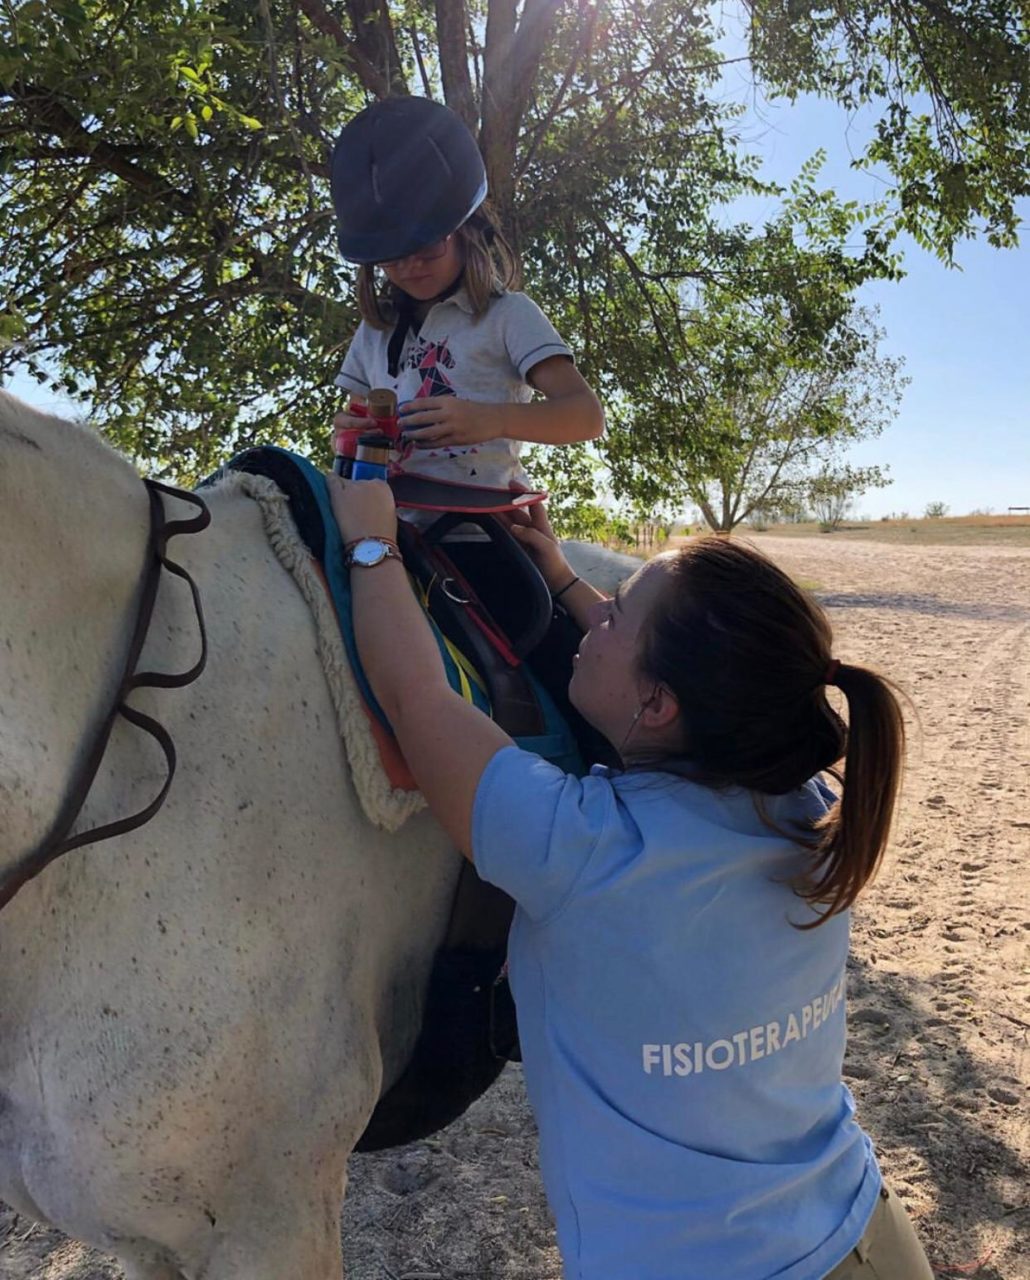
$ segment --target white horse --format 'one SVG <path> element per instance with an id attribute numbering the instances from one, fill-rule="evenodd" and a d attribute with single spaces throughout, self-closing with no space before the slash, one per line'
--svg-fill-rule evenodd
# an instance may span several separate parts
<path id="1" fill-rule="evenodd" d="M 0 911 L 0 1195 L 18 1211 L 117 1256 L 130 1280 L 338 1280 L 342 1272 L 338 1225 L 348 1157 L 379 1096 L 401 1073 L 417 1033 L 431 959 L 444 930 L 460 860 L 425 811 L 390 836 L 366 821 L 351 784 L 308 607 L 269 547 L 257 505 L 236 491 L 214 489 L 206 495 L 213 521 L 206 532 L 174 541 L 170 554 L 194 575 L 204 602 L 211 654 L 204 674 L 187 689 L 138 691 L 131 702 L 166 725 L 178 749 L 179 769 L 163 810 L 138 830 L 60 857 Z M 40 414 L 0 392 L 0 878 L 44 841 L 92 737 L 115 697 L 131 633 L 148 533 L 148 498 L 135 470 L 89 431 Z M 136 811 L 160 788 L 161 756 L 137 730 L 119 722 L 75 829 L 104 823 Z M 198 659 L 199 638 L 188 590 L 169 579 L 161 587 L 141 664 L 143 669 L 183 671 Z M 166 498 L 170 518 L 193 514 Z"/>

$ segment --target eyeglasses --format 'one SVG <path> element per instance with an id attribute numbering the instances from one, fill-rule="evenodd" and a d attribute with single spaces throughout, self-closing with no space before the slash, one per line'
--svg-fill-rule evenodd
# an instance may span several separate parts
<path id="1" fill-rule="evenodd" d="M 443 238 L 408 254 L 394 259 L 378 261 L 373 264 L 378 267 L 385 268 L 397 267 L 402 263 L 409 261 L 427 262 L 437 260 L 443 257 L 454 234 L 452 233 Z"/>

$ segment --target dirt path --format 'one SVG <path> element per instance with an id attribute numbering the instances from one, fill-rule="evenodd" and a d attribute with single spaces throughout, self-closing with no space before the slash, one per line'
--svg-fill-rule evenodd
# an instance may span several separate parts
<path id="1" fill-rule="evenodd" d="M 1030 1280 L 1030 1125 L 1027 1105 L 1030 1080 L 1030 903 L 1030 548 L 920 548 L 827 539 L 763 537 L 757 544 L 817 591 L 831 612 L 841 658 L 872 663 L 894 677 L 912 699 L 915 712 L 902 810 L 886 866 L 856 913 L 849 985 L 852 1030 L 845 1073 L 889 1180 L 910 1208 L 940 1279 Z M 349 1280 L 557 1280 L 560 1271 L 535 1165 L 535 1139 L 517 1068 L 509 1068 L 496 1089 L 438 1138 L 393 1153 L 354 1158 L 343 1226 Z M 121 1274 L 93 1253 L 0 1210 L 0 1276 L 5 1280 L 113 1280 Z"/>

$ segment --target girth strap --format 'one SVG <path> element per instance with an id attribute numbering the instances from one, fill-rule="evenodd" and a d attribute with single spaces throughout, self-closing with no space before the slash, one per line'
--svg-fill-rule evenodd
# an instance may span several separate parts
<path id="1" fill-rule="evenodd" d="M 209 525 L 211 516 L 204 501 L 194 494 L 145 478 L 150 507 L 150 527 L 140 593 L 140 603 L 122 678 L 111 710 L 100 727 L 45 841 L 0 878 L 0 910 L 12 899 L 19 889 L 57 858 L 79 847 L 117 836 L 142 826 L 159 811 L 168 793 L 176 768 L 175 746 L 167 730 L 153 718 L 129 706 L 126 700 L 133 691 L 142 687 L 175 688 L 186 686 L 201 674 L 207 661 L 207 636 L 198 588 L 187 571 L 167 558 L 167 542 L 176 535 L 199 532 Z M 103 758 L 116 718 L 120 715 L 155 739 L 164 754 L 167 774 L 159 793 L 147 806 L 132 815 L 77 834 L 67 836 L 85 802 Z M 148 633 L 156 600 L 162 567 L 189 584 L 201 640 L 201 656 L 195 665 L 184 673 L 135 672 Z M 191 519 L 174 521 L 165 520 L 161 493 L 198 507 L 198 514 Z"/>

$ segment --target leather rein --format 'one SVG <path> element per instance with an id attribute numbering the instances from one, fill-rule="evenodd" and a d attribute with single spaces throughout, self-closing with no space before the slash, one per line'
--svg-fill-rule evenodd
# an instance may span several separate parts
<path id="1" fill-rule="evenodd" d="M 176 768 L 176 751 L 170 734 L 157 720 L 127 705 L 128 695 L 140 688 L 181 688 L 193 682 L 205 668 L 208 650 L 206 630 L 198 588 L 187 571 L 167 558 L 167 542 L 176 535 L 200 532 L 210 524 L 210 513 L 204 501 L 194 494 L 144 478 L 149 500 L 150 526 L 141 584 L 139 606 L 123 673 L 113 705 L 95 735 L 46 839 L 0 877 L 0 911 L 21 888 L 59 857 L 82 846 L 127 833 L 145 824 L 159 811 L 169 791 Z M 165 756 L 166 778 L 158 794 L 148 805 L 133 815 L 69 836 L 90 791 L 107 748 L 111 732 L 119 715 L 154 738 Z M 188 582 L 201 638 L 201 656 L 193 667 L 182 673 L 136 672 L 137 666 L 153 616 L 162 568 Z M 167 521 L 161 494 L 187 502 L 199 510 L 192 519 Z"/>

